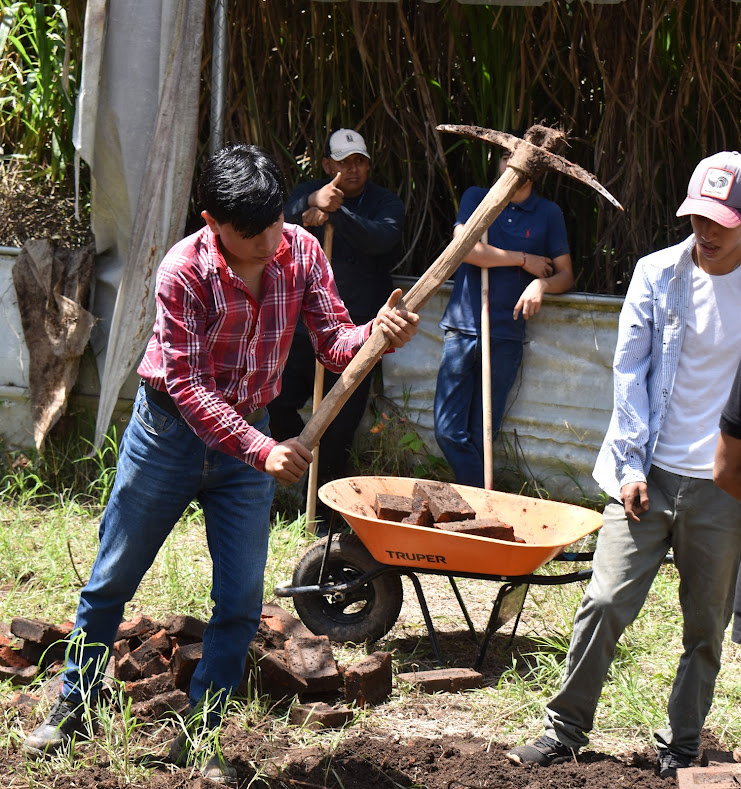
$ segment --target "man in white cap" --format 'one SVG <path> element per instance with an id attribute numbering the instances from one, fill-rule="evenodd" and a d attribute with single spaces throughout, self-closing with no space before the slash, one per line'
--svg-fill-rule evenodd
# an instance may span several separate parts
<path id="1" fill-rule="evenodd" d="M 685 241 L 640 259 L 633 274 L 621 313 L 614 365 L 614 412 L 593 473 L 609 497 L 593 560 L 593 576 L 576 617 L 561 688 L 546 708 L 543 736 L 506 754 L 512 763 L 548 765 L 572 759 L 588 742 L 596 708 L 619 637 L 638 614 L 669 549 L 680 578 L 679 601 L 683 616 L 682 652 L 668 704 L 667 728 L 655 732 L 659 775 L 666 778 L 689 766 L 699 751 L 701 730 L 712 701 L 725 628 L 730 621 L 735 581 L 741 553 L 741 503 L 713 484 L 713 462 L 720 416 L 741 356 L 741 153 L 721 152 L 700 161 L 689 183 L 688 194 L 676 215 L 690 217 L 693 233 Z"/>
<path id="2" fill-rule="evenodd" d="M 400 258 L 404 213 L 404 204 L 395 193 L 369 180 L 370 156 L 364 139 L 357 131 L 342 128 L 332 133 L 327 141 L 322 166 L 328 178 L 302 183 L 293 190 L 284 208 L 285 221 L 304 226 L 323 243 L 325 227 L 329 224 L 334 228 L 331 265 L 340 295 L 353 321 L 373 318 L 393 290 L 391 271 Z M 312 396 L 315 366 L 313 349 L 304 325 L 298 324 L 289 359 L 283 374 L 281 394 L 269 406 L 271 433 L 278 440 L 298 435 L 304 427 L 299 411 Z M 320 484 L 345 475 L 354 435 L 365 411 L 372 379 L 370 375 L 365 378 L 324 434 L 320 442 L 318 479 Z M 321 520 L 317 530 L 322 533 L 331 514 L 320 503 L 317 510 Z M 324 378 L 325 395 L 337 379 L 337 375 L 326 372 Z"/>

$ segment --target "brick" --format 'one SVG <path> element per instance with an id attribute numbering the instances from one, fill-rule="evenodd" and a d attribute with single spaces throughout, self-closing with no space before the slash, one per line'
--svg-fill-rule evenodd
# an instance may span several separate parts
<path id="1" fill-rule="evenodd" d="M 272 699 L 277 700 L 306 692 L 309 684 L 300 676 L 289 669 L 282 654 L 271 651 L 265 651 L 254 641 L 250 647 L 245 674 L 242 682 L 238 691 L 238 695 L 248 695 L 251 683 L 255 680 L 261 693 L 269 695 Z"/>
<path id="2" fill-rule="evenodd" d="M 287 666 L 290 671 L 303 678 L 307 684 L 306 693 L 324 693 L 335 691 L 340 688 L 342 682 L 328 637 L 313 635 L 309 637 L 291 637 L 285 642 L 284 652 Z"/>
<path id="3" fill-rule="evenodd" d="M 168 618 L 164 624 L 164 628 L 168 635 L 172 637 L 177 638 L 179 643 L 192 643 L 198 641 L 202 641 L 206 626 L 206 623 L 199 619 L 188 615 L 175 615 Z"/>
<path id="4" fill-rule="evenodd" d="M 390 694 L 392 689 L 392 677 L 391 654 L 386 652 L 377 651 L 344 670 L 344 681 L 345 697 L 348 702 L 354 702 L 361 706 L 383 703 Z"/>
<path id="5" fill-rule="evenodd" d="M 413 496 L 425 499 L 429 502 L 430 509 L 435 523 L 465 520 L 475 518 L 475 512 L 471 507 L 455 489 L 447 483 L 425 480 L 415 483 L 413 490 Z"/>
<path id="6" fill-rule="evenodd" d="M 11 631 L 13 635 L 25 641 L 44 646 L 49 646 L 59 641 L 63 641 L 68 638 L 72 630 L 71 623 L 56 625 L 40 620 L 29 619 L 24 617 L 15 617 L 11 622 Z"/>
<path id="7" fill-rule="evenodd" d="M 741 781 L 741 764 L 722 764 L 703 767 L 690 767 L 677 770 L 677 785 L 679 789 L 698 789 L 698 787 L 705 787 L 712 786 L 712 789 L 737 789 Z"/>
<path id="8" fill-rule="evenodd" d="M 46 668 L 55 663 L 64 661 L 67 648 L 69 642 L 57 642 L 49 646 L 47 646 L 29 641 L 23 641 L 20 653 L 23 658 L 36 665 Z"/>
<path id="9" fill-rule="evenodd" d="M 9 645 L 0 646 L 0 666 L 11 668 L 27 668 L 32 662 L 24 658 L 20 652 L 13 649 Z"/>
<path id="10" fill-rule="evenodd" d="M 134 651 L 126 655 L 120 660 L 116 662 L 116 667 L 115 674 L 117 678 L 125 682 L 135 681 L 140 679 L 152 677 L 164 672 L 170 671 L 170 662 L 163 656 L 157 653 L 148 656 L 143 659 L 137 659 Z"/>
<path id="11" fill-rule="evenodd" d="M 161 628 L 161 626 L 145 615 L 140 615 L 132 620 L 122 622 L 119 626 L 115 640 L 125 639 L 129 640 L 137 638 L 143 640 L 150 635 Z"/>
<path id="12" fill-rule="evenodd" d="M 331 706 L 323 702 L 317 702 L 312 704 L 296 705 L 291 708 L 289 719 L 292 724 L 314 730 L 326 728 L 339 728 L 352 720 L 353 711 L 345 706 Z"/>
<path id="13" fill-rule="evenodd" d="M 167 693 L 160 694 L 149 700 L 143 701 L 132 705 L 132 714 L 138 717 L 152 717 L 159 718 L 174 713 L 181 715 L 187 714 L 190 708 L 190 703 L 187 694 L 179 690 L 174 690 Z"/>
<path id="14" fill-rule="evenodd" d="M 130 682 L 125 685 L 125 693 L 131 699 L 132 703 L 136 703 L 152 699 L 156 696 L 176 690 L 173 674 L 168 671 L 154 676 Z"/>
<path id="15" fill-rule="evenodd" d="M 433 527 L 434 521 L 430 505 L 427 499 L 416 497 L 413 500 L 413 505 L 412 510 L 409 515 L 402 519 L 401 523 L 427 527 Z"/>
<path id="16" fill-rule="evenodd" d="M 115 658 L 121 659 L 125 655 L 132 651 L 130 643 L 127 639 L 120 639 L 114 643 L 113 648 L 113 653 Z"/>
<path id="17" fill-rule="evenodd" d="M 400 522 L 412 512 L 414 502 L 412 498 L 390 494 L 376 494 L 376 498 L 374 506 L 374 511 L 379 519 Z"/>
<path id="18" fill-rule="evenodd" d="M 404 673 L 397 674 L 397 680 L 408 683 L 429 693 L 444 691 L 453 692 L 482 687 L 483 675 L 469 668 L 453 668 Z"/>
<path id="19" fill-rule="evenodd" d="M 524 543 L 523 539 L 515 536 L 513 527 L 494 518 L 492 519 L 474 519 L 450 522 L 441 522 L 436 525 L 438 529 L 451 532 L 487 537 L 487 538 L 513 542 Z"/>
<path id="20" fill-rule="evenodd" d="M 16 692 L 9 702 L 9 706 L 23 711 L 31 712 L 35 710 L 40 700 L 39 696 L 23 692 Z"/>
<path id="21" fill-rule="evenodd" d="M 707 748 L 702 751 L 700 764 L 704 767 L 710 765 L 734 763 L 735 759 L 735 754 L 729 751 L 725 751 Z"/>
<path id="22" fill-rule="evenodd" d="M 0 681 L 9 681 L 13 685 L 26 685 L 32 683 L 36 677 L 38 669 L 37 665 L 29 665 L 22 668 L 0 666 Z"/>
<path id="23" fill-rule="evenodd" d="M 170 665 L 176 687 L 181 690 L 187 691 L 189 687 L 192 676 L 202 656 L 202 643 L 198 642 L 193 644 L 180 645 L 174 650 L 171 658 Z"/>
<path id="24" fill-rule="evenodd" d="M 261 638 L 266 644 L 282 649 L 287 639 L 294 636 L 309 637 L 314 634 L 297 618 L 281 607 L 275 604 L 263 604 L 260 624 L 256 638 L 258 644 Z"/>

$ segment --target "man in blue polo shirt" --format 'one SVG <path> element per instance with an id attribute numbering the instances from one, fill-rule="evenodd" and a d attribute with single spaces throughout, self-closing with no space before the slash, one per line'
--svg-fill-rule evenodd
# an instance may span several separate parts
<path id="1" fill-rule="evenodd" d="M 481 336 L 481 268 L 489 268 L 489 303 L 491 350 L 492 427 L 495 436 L 500 427 L 508 395 L 521 364 L 526 321 L 539 311 L 544 293 L 562 293 L 573 285 L 572 267 L 563 214 L 556 204 L 537 195 L 531 181 L 526 181 L 488 230 L 487 239 L 476 244 L 456 273 L 453 291 L 440 325 L 445 331 L 442 357 L 438 374 L 434 407 L 436 441 L 454 471 L 456 483 L 484 487 Z M 454 231 L 456 236 L 489 190 L 471 186 L 463 193 Z M 508 159 L 506 152 L 500 159 L 500 174 L 504 172 Z"/>

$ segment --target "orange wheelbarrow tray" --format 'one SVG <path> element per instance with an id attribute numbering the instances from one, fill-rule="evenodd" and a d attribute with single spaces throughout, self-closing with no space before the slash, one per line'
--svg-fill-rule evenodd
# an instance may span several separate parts
<path id="1" fill-rule="evenodd" d="M 447 575 L 471 633 L 480 648 L 476 668 L 481 666 L 492 634 L 514 616 L 513 638 L 529 584 L 563 584 L 590 578 L 591 568 L 556 575 L 534 574 L 536 570 L 553 559 L 571 562 L 592 560 L 592 552 L 563 554 L 564 549 L 601 527 L 602 513 L 575 505 L 459 485 L 451 485 L 475 511 L 477 518 L 497 518 L 513 527 L 515 535 L 526 542 L 517 543 L 378 519 L 374 508 L 378 493 L 410 497 L 417 479 L 374 476 L 360 476 L 336 480 L 319 488 L 319 499 L 342 515 L 354 534 L 331 534 L 311 545 L 298 562 L 291 583 L 280 584 L 274 589 L 278 597 L 292 597 L 299 617 L 310 630 L 336 641 L 364 642 L 378 640 L 391 629 L 402 607 L 401 575 L 409 577 L 415 587 L 437 662 L 443 663 L 429 610 L 417 573 Z M 491 613 L 484 637 L 480 642 L 453 577 L 464 577 L 503 582 Z"/>

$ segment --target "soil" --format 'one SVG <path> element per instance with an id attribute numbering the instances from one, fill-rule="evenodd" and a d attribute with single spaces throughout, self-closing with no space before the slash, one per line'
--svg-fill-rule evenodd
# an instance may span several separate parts
<path id="1" fill-rule="evenodd" d="M 237 769 L 239 787 L 263 787 L 267 789 L 389 789 L 407 787 L 421 789 L 604 789 L 608 787 L 628 787 L 632 789 L 668 789 L 676 784 L 676 780 L 657 777 L 654 753 L 631 753 L 618 757 L 591 751 L 581 754 L 577 763 L 564 763 L 547 768 L 514 766 L 504 758 L 508 746 L 479 738 L 455 737 L 407 737 L 403 734 L 381 736 L 365 732 L 343 738 L 335 747 L 333 734 L 328 731 L 322 744 L 298 748 L 286 737 L 243 731 L 230 724 L 222 734 L 223 751 Z M 133 785 L 110 771 L 104 761 L 66 775 L 55 773 L 53 785 L 56 789 L 115 789 Z M 150 772 L 146 786 L 156 789 L 206 789 L 217 784 L 202 779 L 190 769 L 174 768 L 163 762 Z M 6 755 L 0 778 L 4 786 L 27 786 L 18 781 L 29 774 L 24 756 L 17 750 Z M 165 739 L 152 749 L 166 751 Z"/>

